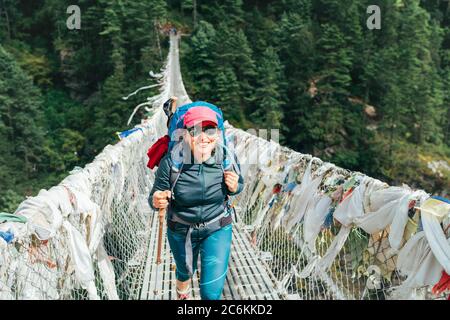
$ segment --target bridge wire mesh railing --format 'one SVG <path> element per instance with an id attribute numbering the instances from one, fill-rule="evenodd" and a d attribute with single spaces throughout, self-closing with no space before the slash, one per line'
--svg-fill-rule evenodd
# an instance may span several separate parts
<path id="1" fill-rule="evenodd" d="M 151 223 L 153 216 L 147 202 L 150 187 L 154 178 L 154 173 L 146 167 L 147 158 L 146 151 L 165 129 L 162 121 L 161 106 L 169 97 L 172 59 L 174 55 L 172 46 L 165 69 L 156 76 L 161 88 L 160 94 L 149 99 L 147 105 L 152 116 L 135 127 L 136 131 L 116 144 L 107 146 L 92 162 L 83 168 L 76 168 L 58 185 L 48 190 L 41 190 L 37 197 L 30 197 L 20 204 L 14 214 L 27 219 L 26 223 L 8 220 L 0 226 L 0 230 L 14 234 L 14 241 L 10 244 L 0 240 L 0 299 L 138 299 L 142 283 Z"/>
<path id="2" fill-rule="evenodd" d="M 230 126 L 228 130 L 231 137 L 237 141 L 237 153 L 244 166 L 246 188 L 234 201 L 238 208 L 240 224 L 246 230 L 254 248 L 258 250 L 267 267 L 278 281 L 278 288 L 285 298 L 298 299 L 445 299 L 445 293 L 431 294 L 431 284 L 419 286 L 406 286 L 407 275 L 397 267 L 399 250 L 394 250 L 390 244 L 390 224 L 370 234 L 355 224 L 344 226 L 332 214 L 341 203 L 337 202 L 324 207 L 329 212 L 315 225 L 317 235 L 314 239 L 314 245 L 307 243 L 308 235 L 311 231 L 311 223 L 305 226 L 306 220 L 316 213 L 315 207 L 326 194 L 349 181 L 369 181 L 375 187 L 364 194 L 362 211 L 370 212 L 370 197 L 377 192 L 388 192 L 394 188 L 396 192 L 404 192 L 411 195 L 410 199 L 423 200 L 429 196 L 424 192 L 411 190 L 407 187 L 390 187 L 386 184 L 357 172 L 351 172 L 322 161 L 309 155 L 301 154 Z M 422 234 L 420 209 L 409 210 L 400 248 L 415 235 Z M 335 243 L 341 229 L 348 229 L 348 236 L 344 238 L 342 246 L 326 267 L 319 267 L 320 262 Z M 301 188 L 309 164 L 312 176 L 309 187 L 314 189 L 312 180 L 317 176 L 320 182 L 316 192 L 311 192 L 309 198 L 300 198 L 307 192 L 308 185 L 299 195 L 294 188 Z M 442 223 L 442 229 L 449 229 L 450 220 L 448 216 Z M 386 194 L 381 201 L 389 204 L 391 199 Z M 292 222 L 292 218 L 303 212 L 303 217 Z M 311 207 L 301 206 L 301 199 Z"/>
<path id="3" fill-rule="evenodd" d="M 146 259 L 153 259 L 148 252 L 150 229 L 153 216 L 146 201 L 155 174 L 146 167 L 146 149 L 167 130 L 161 104 L 174 94 L 181 96 L 180 104 L 190 101 L 182 84 L 178 56 L 178 38 L 172 37 L 170 51 L 165 69 L 158 77 L 162 93 L 147 100 L 150 117 L 135 127 L 136 131 L 113 146 L 108 146 L 85 169 L 77 168 L 57 186 L 40 192 L 37 197 L 27 199 L 18 208 L 14 214 L 28 218 L 27 223 L 9 221 L 0 225 L 0 231 L 12 230 L 16 240 L 9 244 L 0 240 L 0 299 L 139 299 L 142 286 Z M 397 288 L 405 284 L 406 276 L 397 268 L 398 252 L 390 246 L 390 225 L 370 234 L 354 224 L 344 225 L 330 212 L 320 220 L 314 220 L 313 210 L 324 197 L 350 181 L 364 183 L 368 177 L 330 165 L 308 155 L 304 155 L 252 135 L 228 125 L 227 132 L 230 141 L 236 139 L 235 151 L 241 162 L 245 183 L 245 190 L 234 199 L 239 229 L 246 233 L 263 263 L 276 280 L 276 288 L 282 297 L 290 299 L 388 299 L 399 298 L 440 299 L 443 295 L 433 296 L 428 285 L 411 287 L 407 294 L 396 295 Z M 408 217 L 401 244 L 420 233 L 420 213 L 416 211 Z M 371 192 L 364 193 L 364 209 L 370 209 Z M 385 184 L 372 180 L 379 190 L 390 188 Z M 441 225 L 448 230 L 448 217 Z M 396 189 L 398 193 L 405 192 L 405 187 Z M 328 258 L 328 263 L 321 267 L 321 263 Z M 327 211 L 334 206 L 330 204 L 325 207 Z M 312 228 L 317 236 L 311 238 Z M 306 183 L 305 176 L 312 176 Z M 352 188 L 356 194 L 357 184 Z"/>

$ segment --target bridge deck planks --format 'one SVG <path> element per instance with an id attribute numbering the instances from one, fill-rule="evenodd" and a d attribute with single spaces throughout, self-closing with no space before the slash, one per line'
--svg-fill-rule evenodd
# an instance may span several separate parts
<path id="1" fill-rule="evenodd" d="M 274 278 L 258 255 L 257 251 L 251 245 L 248 235 L 234 224 L 233 229 L 233 238 L 228 271 L 223 292 L 223 299 L 228 300 L 243 300 L 250 299 L 261 300 L 266 299 L 273 300 L 282 298 L 277 292 Z M 176 299 L 176 292 L 175 265 L 166 236 L 163 237 L 164 241 L 162 253 L 162 264 L 158 267 L 156 266 L 158 219 L 153 219 L 151 235 L 148 248 L 148 255 L 146 262 L 143 287 L 142 288 L 140 298 L 147 300 L 171 300 Z M 199 284 L 200 280 L 198 270 L 191 282 L 192 292 L 191 299 L 196 300 L 201 299 Z M 197 269 L 201 270 L 201 264 L 199 260 Z M 164 226 L 164 235 L 165 231 L 166 226 Z"/>

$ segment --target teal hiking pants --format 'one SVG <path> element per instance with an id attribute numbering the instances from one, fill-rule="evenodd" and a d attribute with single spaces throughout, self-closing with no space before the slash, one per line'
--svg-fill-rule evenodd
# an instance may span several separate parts
<path id="1" fill-rule="evenodd" d="M 216 231 L 211 232 L 206 228 L 199 227 L 194 229 L 191 235 L 191 239 L 193 251 L 193 264 L 192 268 L 194 275 L 197 268 L 198 255 L 200 254 L 201 263 L 200 278 L 200 295 L 203 300 L 220 300 L 226 277 L 230 252 L 232 236 L 232 224 L 229 224 Z M 190 278 L 186 265 L 185 241 L 188 227 L 181 224 L 176 224 L 176 229 L 167 228 L 168 241 L 176 263 L 176 278 L 184 282 Z"/>

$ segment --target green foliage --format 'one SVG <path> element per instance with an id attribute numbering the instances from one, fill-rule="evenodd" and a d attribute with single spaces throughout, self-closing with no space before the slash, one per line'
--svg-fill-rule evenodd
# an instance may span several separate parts
<path id="1" fill-rule="evenodd" d="M 432 193 L 443 194 L 448 194 L 450 191 L 450 171 L 443 168 L 439 169 L 438 172 L 434 172 L 429 166 L 432 162 L 442 160 L 450 164 L 450 155 L 449 151 L 443 153 L 442 149 L 432 145 L 425 145 L 418 148 L 416 145 L 402 141 L 395 141 L 391 159 L 388 165 L 382 166 L 383 174 L 391 181 L 397 184 L 400 184 L 406 181 L 413 187 L 418 188 L 422 188 Z"/>
<path id="2" fill-rule="evenodd" d="M 13 45 L 9 45 L 6 49 L 12 54 L 14 58 L 22 69 L 33 78 L 35 84 L 41 87 L 49 88 L 52 84 L 51 73 L 52 72 L 50 62 L 47 57 L 43 54 L 30 52 L 30 48 L 24 44 L 20 42 L 14 42 Z"/>
<path id="3" fill-rule="evenodd" d="M 181 9 L 184 10 L 193 10 L 194 8 L 194 0 L 182 0 L 181 3 Z"/>
<path id="4" fill-rule="evenodd" d="M 125 102 L 122 97 L 149 82 L 148 71 L 159 72 L 168 49 L 168 38 L 157 28 L 168 23 L 190 36 L 181 37 L 181 66 L 186 88 L 194 100 L 206 100 L 219 105 L 232 125 L 244 128 L 281 129 L 282 143 L 301 152 L 310 153 L 348 169 L 357 170 L 394 184 L 407 183 L 415 187 L 446 195 L 450 186 L 448 172 L 433 173 L 429 164 L 439 160 L 450 162 L 450 7 L 445 1 L 425 0 L 294 0 L 260 1 L 238 0 L 168 0 L 128 1 L 118 0 L 78 0 L 82 15 L 82 30 L 68 30 L 65 25 L 69 0 L 43 0 L 28 2 L 16 0 L 0 0 L 0 135 L 0 210 L 11 211 L 23 197 L 55 184 L 74 167 L 86 164 L 107 144 L 116 142 L 115 132 L 128 129 L 126 122 L 134 106 L 157 92 L 157 88 L 139 93 Z M 366 7 L 372 4 L 380 5 L 382 30 L 368 30 Z M 135 115 L 135 121 L 144 116 L 142 112 Z"/>
<path id="5" fill-rule="evenodd" d="M 318 83 L 319 85 L 318 90 L 326 95 L 338 94 L 346 96 L 349 94 L 349 87 L 351 83 L 350 69 L 352 65 L 351 54 L 350 56 L 349 50 L 346 46 L 346 42 L 343 35 L 336 25 L 326 24 L 322 26 L 322 34 L 317 44 L 317 62 L 320 69 L 318 73 L 319 80 Z"/>
<path id="6" fill-rule="evenodd" d="M 90 161 L 105 145 L 116 141 L 115 132 L 127 129 L 126 122 L 133 107 L 148 94 L 154 94 L 157 89 L 145 92 L 125 102 L 120 98 L 140 86 L 148 83 L 148 70 L 158 71 L 163 62 L 161 58 L 167 51 L 163 36 L 158 34 L 158 24 L 165 21 L 167 6 L 165 0 L 137 1 L 97 1 L 83 0 L 76 3 L 81 7 L 82 21 L 82 30 L 68 30 L 65 24 L 67 16 L 66 9 L 72 3 L 67 0 L 42 0 L 28 4 L 13 0 L 0 0 L 0 38 L 4 48 L 0 46 L 0 133 L 3 139 L 0 143 L 0 197 L 10 190 L 19 195 L 33 195 L 41 188 L 48 188 L 57 183 L 75 166 L 80 166 Z M 18 201 L 5 201 L 0 206 L 5 207 Z"/>
<path id="7" fill-rule="evenodd" d="M 44 137 L 42 111 L 40 107 L 42 102 L 39 90 L 34 86 L 31 78 L 27 76 L 10 54 L 6 52 L 4 48 L 0 45 L 0 118 L 2 122 L 2 131 L 0 135 L 3 139 L 1 148 L 4 153 L 5 158 L 9 156 L 15 158 L 19 166 L 23 168 L 23 172 L 29 177 L 37 170 L 37 166 L 41 158 Z"/>
<path id="8" fill-rule="evenodd" d="M 186 54 L 184 70 L 188 70 L 188 75 L 184 77 L 187 86 L 195 98 L 214 102 L 220 105 L 230 122 L 235 125 L 244 125 L 246 108 L 253 100 L 253 84 L 256 74 L 256 69 L 252 51 L 245 34 L 242 30 L 235 31 L 226 23 L 220 23 L 216 28 L 211 24 L 205 21 L 200 21 L 189 42 L 190 46 Z"/>
<path id="9" fill-rule="evenodd" d="M 189 46 L 183 46 L 183 52 L 185 52 L 181 65 L 182 70 L 190 71 L 183 73 L 183 78 L 186 83 L 190 85 L 190 94 L 194 97 L 202 96 L 207 97 L 212 94 L 212 80 L 214 77 L 213 69 L 215 65 L 211 52 L 214 40 L 216 36 L 216 32 L 212 24 L 205 21 L 200 21 L 195 31 L 189 41 Z"/>
<path id="10" fill-rule="evenodd" d="M 281 128 L 283 118 L 282 107 L 282 92 L 280 88 L 282 87 L 282 70 L 281 63 L 273 47 L 268 47 L 264 52 L 261 59 L 258 64 L 257 69 L 257 86 L 254 97 L 254 110 L 250 117 L 255 118 L 254 123 L 264 128 Z"/>
<path id="11" fill-rule="evenodd" d="M 5 191 L 7 192 L 2 192 L 0 195 L 0 208 L 2 208 L 2 211 L 9 213 L 13 213 L 16 209 L 20 203 L 20 202 L 24 200 L 24 197 L 14 191 L 10 189 L 9 189 Z"/>

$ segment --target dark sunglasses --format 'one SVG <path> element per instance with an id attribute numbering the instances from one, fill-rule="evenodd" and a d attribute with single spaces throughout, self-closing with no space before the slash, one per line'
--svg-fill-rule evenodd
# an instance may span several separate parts
<path id="1" fill-rule="evenodd" d="M 212 137 L 217 134 L 218 128 L 214 126 L 206 126 L 204 127 L 193 127 L 187 128 L 187 129 L 189 133 L 192 137 L 198 137 L 203 131 L 208 137 Z"/>

